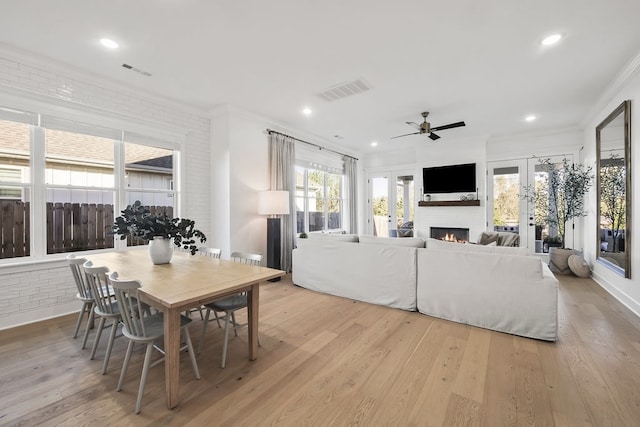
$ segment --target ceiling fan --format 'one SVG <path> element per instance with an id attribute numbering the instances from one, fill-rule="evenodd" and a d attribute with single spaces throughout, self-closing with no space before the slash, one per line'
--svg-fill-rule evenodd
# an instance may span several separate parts
<path id="1" fill-rule="evenodd" d="M 419 124 L 414 122 L 405 122 L 409 125 L 415 127 L 419 131 L 411 133 L 397 136 L 390 138 L 393 139 L 403 137 L 411 135 L 422 134 L 427 134 L 430 139 L 435 141 L 441 137 L 433 133 L 433 131 L 445 130 L 448 129 L 465 126 L 464 121 L 449 124 L 435 127 L 431 127 L 430 123 L 427 122 L 427 117 L 429 114 L 429 112 L 423 112 L 421 114 L 424 120 L 423 123 Z"/>

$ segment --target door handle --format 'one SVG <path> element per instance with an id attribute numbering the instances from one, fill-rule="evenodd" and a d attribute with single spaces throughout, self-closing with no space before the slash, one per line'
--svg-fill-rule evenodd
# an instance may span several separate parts
<path id="1" fill-rule="evenodd" d="M 529 223 L 529 226 L 533 226 L 536 224 L 533 223 Z"/>

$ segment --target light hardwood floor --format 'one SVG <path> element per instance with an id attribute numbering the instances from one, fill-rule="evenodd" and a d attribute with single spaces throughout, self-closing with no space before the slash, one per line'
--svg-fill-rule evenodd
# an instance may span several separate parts
<path id="1" fill-rule="evenodd" d="M 267 283 L 261 289 L 260 333 L 262 344 L 256 362 L 247 361 L 246 329 L 230 341 L 226 369 L 219 368 L 222 330 L 211 326 L 206 335 L 206 346 L 198 358 L 202 379 L 196 382 L 186 354 L 181 357 L 180 405 L 171 412 L 165 405 L 163 365 L 151 368 L 141 414 L 133 414 L 143 353 L 135 350 L 123 392 L 115 391 L 126 344 L 124 338 L 117 338 L 107 375 L 100 375 L 105 337 L 95 360 L 89 361 L 90 349 L 80 350 L 81 338 L 72 339 L 75 315 L 0 332 L 0 425 L 113 425 L 237 426 L 270 425 L 297 426 L 311 425 L 416 426 L 464 425 L 503 426 L 517 425 L 564 426 L 640 426 L 640 320 L 589 279 L 561 276 L 559 303 L 560 339 L 554 344 L 466 326 L 421 315 L 311 292 L 291 285 L 290 276 L 278 283 Z M 190 327 L 196 348 L 202 321 L 196 317 Z"/>

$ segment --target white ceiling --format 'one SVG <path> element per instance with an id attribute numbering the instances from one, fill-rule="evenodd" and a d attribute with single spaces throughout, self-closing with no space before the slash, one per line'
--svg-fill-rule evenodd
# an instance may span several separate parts
<path id="1" fill-rule="evenodd" d="M 88 1 L 0 0 L 0 43 L 43 56 L 107 78 L 208 111 L 227 102 L 295 128 L 333 141 L 339 146 L 364 152 L 372 151 L 370 141 L 380 141 L 377 150 L 394 145 L 388 138 L 413 131 L 405 121 L 421 122 L 421 111 L 429 111 L 432 127 L 463 120 L 467 127 L 441 131 L 439 143 L 448 139 L 499 135 L 578 126 L 621 70 L 640 50 L 640 0 L 460 0 L 447 2 L 431 0 L 268 0 L 128 0 Z M 335 84 L 362 77 L 373 89 L 329 103 L 316 95 Z M 539 45 L 543 37 L 559 31 L 566 37 L 552 48 Z M 113 38 L 122 46 L 112 52 L 98 45 L 101 37 Z M 151 78 L 122 68 L 123 62 L 153 74 Z M 304 105 L 314 109 L 311 118 L 300 114 Z M 540 118 L 531 124 L 523 121 L 529 113 Z M 429 141 L 424 134 L 406 138 Z"/>

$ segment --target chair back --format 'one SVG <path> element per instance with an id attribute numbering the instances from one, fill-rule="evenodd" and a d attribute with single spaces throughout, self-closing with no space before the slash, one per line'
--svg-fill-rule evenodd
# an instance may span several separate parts
<path id="1" fill-rule="evenodd" d="M 109 271 L 108 267 L 101 266 L 97 267 L 90 261 L 86 261 L 82 266 L 87 282 L 89 285 L 95 304 L 95 309 L 99 314 L 104 315 L 114 314 L 118 313 L 118 307 L 116 301 L 110 291 L 107 275 Z"/>
<path id="2" fill-rule="evenodd" d="M 77 258 L 74 254 L 69 254 L 66 258 L 70 267 L 80 298 L 86 300 L 91 300 L 92 298 L 90 288 L 86 280 L 86 277 L 82 268 L 82 266 L 88 259 L 81 257 Z"/>
<path id="3" fill-rule="evenodd" d="M 254 254 L 242 252 L 233 252 L 231 255 L 231 261 L 238 262 L 246 264 L 259 266 L 262 262 L 262 254 Z"/>
<path id="4" fill-rule="evenodd" d="M 200 247 L 198 250 L 200 255 L 204 256 L 208 256 L 212 258 L 219 259 L 221 258 L 221 249 L 214 248 Z"/>
<path id="5" fill-rule="evenodd" d="M 129 335 L 139 338 L 147 338 L 145 326 L 145 313 L 146 309 L 138 297 L 138 290 L 142 287 L 142 283 L 138 280 L 122 280 L 118 278 L 118 272 L 112 272 L 108 277 L 109 282 L 114 290 L 116 299 L 120 308 L 121 318 Z"/>

